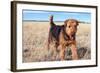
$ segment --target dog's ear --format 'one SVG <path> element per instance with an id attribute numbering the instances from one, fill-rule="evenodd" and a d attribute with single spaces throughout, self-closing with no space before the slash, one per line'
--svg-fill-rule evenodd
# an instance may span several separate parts
<path id="1" fill-rule="evenodd" d="M 64 27 L 66 27 L 67 26 L 68 20 L 65 20 L 64 23 Z"/>
<path id="2" fill-rule="evenodd" d="M 77 19 L 76 21 L 77 27 L 79 25 L 79 21 Z"/>

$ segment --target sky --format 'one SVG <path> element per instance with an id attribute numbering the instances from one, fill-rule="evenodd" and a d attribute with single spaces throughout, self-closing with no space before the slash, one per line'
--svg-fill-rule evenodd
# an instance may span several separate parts
<path id="1" fill-rule="evenodd" d="M 49 21 L 50 16 L 53 15 L 54 17 L 54 21 L 65 21 L 67 19 L 75 19 L 79 21 L 86 22 L 90 23 L 91 21 L 91 13 L 89 13 L 83 12 L 85 13 L 81 12 L 69 12 L 65 11 L 67 12 L 63 11 L 44 11 L 30 10 L 23 10 L 23 18 L 21 19 L 25 20 L 29 20 L 42 21 Z"/>

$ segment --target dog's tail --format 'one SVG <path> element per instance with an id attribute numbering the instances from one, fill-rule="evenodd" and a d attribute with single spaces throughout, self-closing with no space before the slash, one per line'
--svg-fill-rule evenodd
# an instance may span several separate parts
<path id="1" fill-rule="evenodd" d="M 51 15 L 50 18 L 50 24 L 51 26 L 55 26 L 55 25 L 53 21 L 53 15 Z"/>

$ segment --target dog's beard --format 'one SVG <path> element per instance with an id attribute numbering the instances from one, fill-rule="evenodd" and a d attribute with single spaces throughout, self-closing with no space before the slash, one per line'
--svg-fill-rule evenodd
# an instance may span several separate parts
<path id="1" fill-rule="evenodd" d="M 74 34 L 69 35 L 70 40 L 75 40 L 75 34 L 76 36 L 75 32 Z"/>

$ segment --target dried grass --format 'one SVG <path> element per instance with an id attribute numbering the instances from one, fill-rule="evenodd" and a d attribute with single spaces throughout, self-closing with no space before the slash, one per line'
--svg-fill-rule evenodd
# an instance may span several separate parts
<path id="1" fill-rule="evenodd" d="M 47 46 L 47 41 L 49 28 L 50 26 L 49 27 L 49 22 L 23 22 L 23 26 L 21 27 L 23 27 L 22 32 L 23 30 L 22 43 L 23 41 L 22 45 L 23 49 L 22 47 L 23 51 L 23 62 L 34 62 L 47 61 L 51 61 L 60 60 L 59 58 L 59 54 L 57 50 L 56 52 L 54 45 L 53 47 L 53 43 L 51 46 L 52 48 L 53 49 L 48 51 Z M 76 37 L 77 42 L 78 54 L 80 59 L 89 59 L 91 58 L 90 53 L 91 55 L 91 46 L 90 48 L 91 44 L 91 33 L 90 24 L 79 24 L 79 25 Z M 71 60 L 71 51 L 66 50 L 66 57 L 65 55 L 66 60 Z M 60 25 L 64 23 L 59 22 L 58 24 L 57 22 L 55 23 Z"/>

